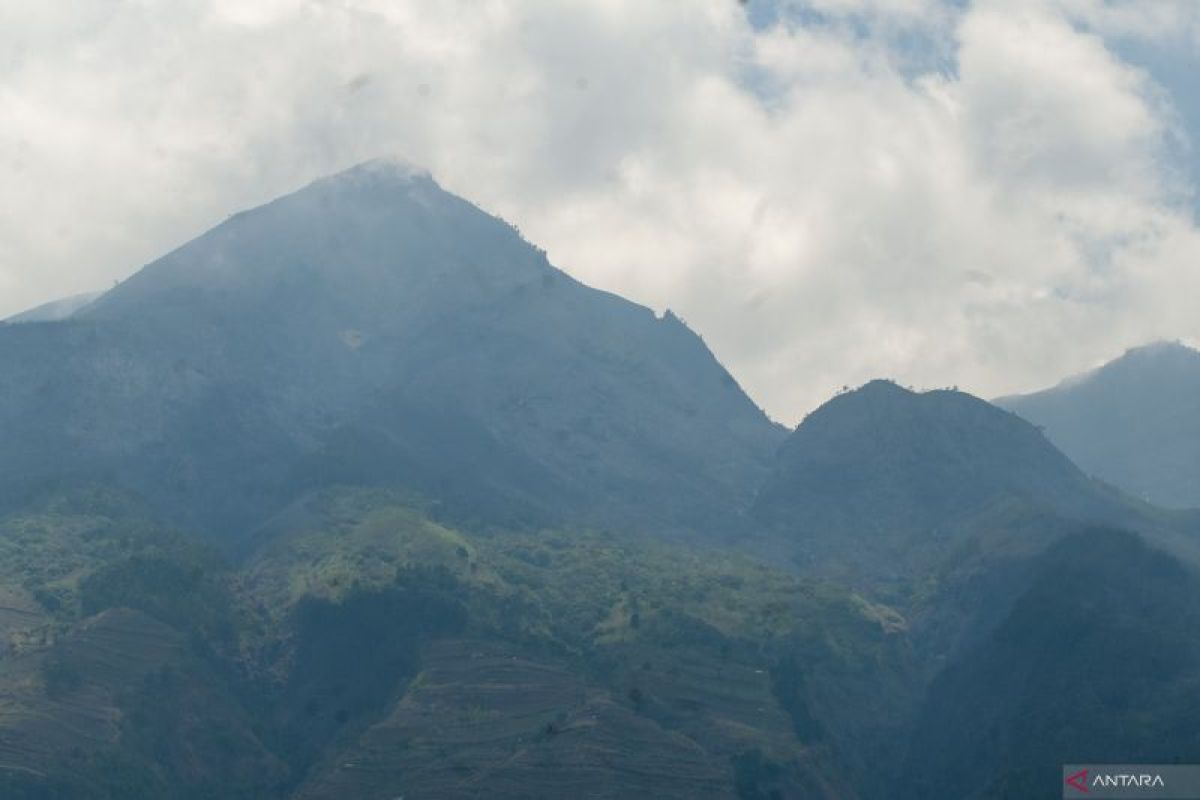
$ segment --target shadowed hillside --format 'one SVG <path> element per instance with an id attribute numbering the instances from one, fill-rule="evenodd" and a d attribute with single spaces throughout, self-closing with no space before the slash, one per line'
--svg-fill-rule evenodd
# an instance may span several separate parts
<path id="1" fill-rule="evenodd" d="M 1034 578 L 1000 626 L 935 680 L 915 728 L 902 791 L 895 796 L 906 798 L 968 798 L 975 800 L 1024 797 L 1057 797 L 1062 763 L 1194 763 L 1200 755 L 1200 730 L 1196 726 L 1200 680 L 1200 585 L 1193 571 L 1129 534 L 1110 531 L 1088 531 L 1062 540 L 1030 567 Z"/>
<path id="2" fill-rule="evenodd" d="M 760 491 L 751 510 L 752 517 L 776 534 L 771 540 L 778 549 L 788 548 L 802 569 L 841 570 L 882 578 L 904 578 L 930 569 L 985 525 L 992 510 L 1010 503 L 1070 519 L 1106 519 L 1113 523 L 1146 525 L 1139 512 L 1116 493 L 1089 479 L 1033 427 L 1019 417 L 958 391 L 913 392 L 888 381 L 874 381 L 854 391 L 837 396 L 807 417 L 780 449 L 774 471 Z"/>

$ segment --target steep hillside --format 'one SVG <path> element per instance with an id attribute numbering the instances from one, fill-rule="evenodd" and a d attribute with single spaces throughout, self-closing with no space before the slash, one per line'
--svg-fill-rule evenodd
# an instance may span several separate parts
<path id="1" fill-rule="evenodd" d="M 374 161 L 242 214 L 159 260 L 64 321 L 0 325 L 0 426 L 12 433 L 0 458 L 0 495 L 13 499 L 49 480 L 115 479 L 141 492 L 172 518 L 220 537 L 236 537 L 312 487 L 335 482 L 402 484 L 443 502 L 443 511 L 459 520 L 507 524 L 563 520 L 649 529 L 716 528 L 750 497 L 782 432 L 757 409 L 697 337 L 672 315 L 664 316 L 580 284 L 554 267 L 510 226 L 442 190 L 426 173 Z"/>
<path id="2" fill-rule="evenodd" d="M 916 724 L 906 768 L 893 796 L 900 798 L 994 800 L 1019 797 L 1058 797 L 1062 763 L 1193 763 L 1200 755 L 1197 691 L 1200 686 L 1200 583 L 1193 571 L 1129 534 L 1095 529 L 1063 539 L 1031 567 L 1034 578 L 1001 624 L 935 680 Z"/>
<path id="3" fill-rule="evenodd" d="M 1179 343 L 1161 342 L 1134 349 L 1095 371 L 1065 381 L 1053 388 L 1027 395 L 1001 398 L 995 402 L 1043 428 L 1049 438 L 1084 470 L 1153 503 L 1171 508 L 1200 508 L 1200 353 Z"/>

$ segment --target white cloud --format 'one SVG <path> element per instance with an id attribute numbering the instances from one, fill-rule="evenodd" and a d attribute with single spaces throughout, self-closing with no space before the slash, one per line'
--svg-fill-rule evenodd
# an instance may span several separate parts
<path id="1" fill-rule="evenodd" d="M 1152 102 L 1153 94 L 1146 75 L 1115 60 L 1098 37 L 1078 31 L 1061 18 L 1034 11 L 1015 10 L 1010 6 L 981 9 L 965 18 L 959 32 L 961 80 L 957 88 L 965 102 L 968 119 L 967 141 L 980 149 L 977 158 L 992 176 L 1019 191 L 1027 189 L 1060 193 L 1115 191 L 1135 193 L 1152 199 L 1161 189 L 1154 159 L 1166 133 L 1162 116 Z"/>
<path id="2" fill-rule="evenodd" d="M 838 387 L 885 374 L 916 385 L 959 384 L 985 395 L 1043 384 L 1151 337 L 1200 337 L 1200 233 L 1178 201 L 1178 177 L 1164 143 L 1181 135 L 1168 98 L 1146 75 L 1112 55 L 1106 36 L 1176 36 L 1200 15 L 1185 3 L 1141 16 L 1122 4 L 1063 0 L 1057 3 L 982 2 L 965 11 L 928 0 L 812 0 L 821 20 L 795 16 L 768 30 L 753 30 L 733 0 L 680 3 L 625 0 L 438 2 L 190 0 L 178 3 L 78 3 L 68 12 L 42 3 L 0 8 L 0 94 L 0 314 L 55 296 L 104 285 L 232 212 L 356 161 L 391 152 L 424 163 L 447 187 L 514 221 L 558 263 L 590 283 L 681 313 L 774 416 L 792 421 Z M 913 37 L 953 56 L 952 69 L 914 74 Z"/>

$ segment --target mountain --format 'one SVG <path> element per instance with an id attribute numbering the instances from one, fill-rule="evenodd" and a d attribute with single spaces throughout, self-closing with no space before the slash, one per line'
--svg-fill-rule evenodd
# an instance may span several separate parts
<path id="1" fill-rule="evenodd" d="M 806 418 L 779 449 L 775 467 L 751 507 L 752 518 L 781 535 L 800 566 L 833 565 L 878 576 L 910 576 L 928 568 L 971 535 L 995 508 L 1012 503 L 1070 518 L 1104 517 L 1125 522 L 1131 515 L 1119 499 L 1088 478 L 1031 425 L 1015 415 L 962 392 L 945 390 L 917 393 L 881 379 L 833 398 Z"/>
<path id="2" fill-rule="evenodd" d="M 1 321 L 7 323 L 48 322 L 61 320 L 69 318 L 101 296 L 103 292 L 93 292 L 74 295 L 49 302 L 9 317 Z"/>
<path id="3" fill-rule="evenodd" d="M 1150 762 L 1193 757 L 1197 739 L 1191 704 L 1181 700 L 1200 677 L 1200 659 L 1188 643 L 1195 638 L 1197 529 L 1195 516 L 1158 510 L 1085 475 L 1036 428 L 1016 415 L 959 391 L 912 392 L 887 381 L 875 381 L 834 398 L 806 418 L 779 450 L 775 469 L 750 509 L 763 528 L 756 541 L 762 551 L 826 580 L 855 588 L 891 609 L 912 659 L 909 671 L 878 694 L 863 696 L 834 722 L 816 699 L 826 732 L 846 725 L 839 750 L 864 797 L 992 798 L 1057 796 L 1060 763 L 1121 761 L 1126 750 Z M 1154 700 L 1146 695 L 1161 677 L 1171 699 Z M 868 709 L 889 722 L 875 729 L 859 715 Z"/>
<path id="4" fill-rule="evenodd" d="M 560 271 L 510 226 L 441 189 L 426 172 L 374 161 L 232 218 L 63 318 L 0 324 L 0 797 L 19 799 L 545 797 L 867 800 L 1058 796 L 1058 762 L 1196 757 L 1198 512 L 1161 510 L 1088 476 L 1022 417 L 957 391 L 916 393 L 879 380 L 830 400 L 789 434 L 769 421 L 684 323 L 582 285 Z"/>
<path id="5" fill-rule="evenodd" d="M 400 484 L 441 502 L 441 514 L 483 525 L 573 522 L 664 530 L 715 529 L 733 518 L 767 472 L 769 456 L 784 432 L 764 416 L 700 340 L 679 320 L 583 285 L 553 266 L 511 226 L 441 189 L 426 172 L 379 160 L 322 180 L 262 207 L 239 214 L 140 271 L 64 321 L 0 326 L 0 424 L 8 433 L 0 462 L 0 497 L 13 503 L 49 484 L 111 481 L 141 493 L 169 518 L 228 541 L 240 537 L 315 488 L 334 483 Z"/>
<path id="6" fill-rule="evenodd" d="M 1064 381 L 1056 387 L 1032 394 L 1000 398 L 995 402 L 1043 428 L 1050 439 L 1086 471 L 1152 503 L 1171 508 L 1200 508 L 1200 352 L 1178 343 L 1160 342 L 1131 350 L 1097 370 Z"/>

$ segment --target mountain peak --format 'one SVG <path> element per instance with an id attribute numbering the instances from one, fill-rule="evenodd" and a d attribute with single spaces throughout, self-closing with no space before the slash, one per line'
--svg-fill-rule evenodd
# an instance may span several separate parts
<path id="1" fill-rule="evenodd" d="M 145 267 L 79 313 L 78 324 L 41 332 L 46 355 L 5 376 L 5 386 L 40 387 L 62 359 L 55 348 L 73 348 L 67 374 L 54 385 L 82 386 L 58 407 L 27 393 L 0 405 L 0 421 L 17 420 L 29 432 L 23 443 L 5 442 L 6 449 L 58 454 L 98 470 L 127 469 L 135 489 L 206 531 L 238 530 L 267 518 L 318 481 L 394 483 L 424 493 L 468 516 L 485 507 L 494 518 L 550 521 L 560 514 L 590 524 L 687 526 L 726 530 L 760 484 L 782 432 L 758 409 L 695 334 L 680 322 L 662 324 L 649 309 L 579 283 L 560 271 L 511 225 L 438 186 L 426 172 L 401 161 L 372 160 L 237 215 Z M 29 462 L 0 458 L 0 493 L 8 466 L 13 481 L 28 480 Z M 10 341 L 35 332 L 4 325 Z M 70 442 L 48 447 L 42 431 Z M 88 439 L 89 430 L 119 433 Z"/>
<path id="2" fill-rule="evenodd" d="M 1180 340 L 1157 340 L 1143 345 L 1130 348 L 1125 352 L 1125 357 L 1153 357 L 1185 355 L 1190 356 L 1200 355 L 1200 351 L 1194 349 L 1185 344 Z"/>
<path id="3" fill-rule="evenodd" d="M 1180 508 L 1200 506 L 1200 368 L 1200 352 L 1178 341 L 1159 341 L 1131 349 L 1098 369 L 1070 378 L 1047 390 L 999 399 L 997 403 L 1044 427 L 1051 439 L 1084 469 L 1139 497 L 1164 506 Z"/>
<path id="4" fill-rule="evenodd" d="M 1129 373 L 1139 373 L 1145 370 L 1159 371 L 1165 369 L 1181 368 L 1186 369 L 1200 364 L 1200 352 L 1178 340 L 1157 340 L 1126 349 L 1124 353 L 1098 367 L 1064 378 L 1051 388 L 1043 391 L 1068 391 L 1083 385 L 1115 378 L 1122 381 L 1128 380 Z M 1013 395 L 997 398 L 996 402 L 1006 408 L 1011 404 L 1019 404 L 1026 398 L 1034 397 L 1044 392 L 1037 392 L 1023 395 Z"/>
<path id="5" fill-rule="evenodd" d="M 1191 365 L 1200 364 L 1200 352 L 1177 340 L 1159 340 L 1141 346 L 1130 348 L 1120 357 L 1101 368 L 1101 371 L 1133 365 L 1142 365 L 1159 368 L 1169 368 L 1176 365 Z"/>
<path id="6" fill-rule="evenodd" d="M 310 186 L 362 187 L 379 187 L 409 185 L 419 181 L 437 185 L 428 169 L 400 157 L 378 157 L 357 164 L 339 172 L 316 179 Z"/>
<path id="7" fill-rule="evenodd" d="M 337 326 L 360 328 L 363 316 L 395 319 L 401 310 L 417 305 L 431 311 L 445 301 L 479 302 L 520 285 L 537 282 L 553 271 L 542 252 L 525 241 L 511 225 L 438 186 L 428 171 L 400 159 L 374 159 L 314 182 L 259 207 L 231 215 L 225 222 L 147 266 L 109 292 L 85 312 L 92 317 L 141 316 L 148 314 L 262 316 L 290 312 L 311 322 L 336 305 Z"/>
<path id="8" fill-rule="evenodd" d="M 927 414 L 936 408 L 949 406 L 990 407 L 987 403 L 971 395 L 955 390 L 940 389 L 925 391 L 918 391 L 901 385 L 890 379 L 873 379 L 857 388 L 843 391 L 813 412 L 805 421 L 821 417 L 828 421 L 839 415 L 849 419 L 863 415 L 888 417 L 897 414 Z"/>
<path id="9" fill-rule="evenodd" d="M 910 389 L 901 386 L 891 379 L 872 379 L 858 388 L 847 393 L 852 395 L 873 396 L 881 397 L 892 396 L 896 397 L 915 396 L 917 393 Z"/>
<path id="10" fill-rule="evenodd" d="M 999 501 L 1013 500 L 1039 507 L 1055 507 L 1073 513 L 1087 508 L 1091 491 L 1088 479 L 1029 423 L 974 396 L 950 389 L 917 393 L 888 381 L 877 380 L 837 396 L 809 415 L 779 450 L 774 472 L 756 499 L 752 514 L 764 524 L 790 533 L 804 560 L 855 561 L 861 568 L 898 563 L 926 547 L 964 520 Z"/>

